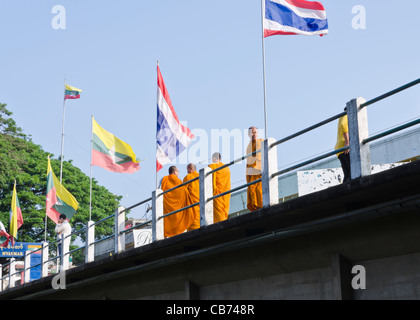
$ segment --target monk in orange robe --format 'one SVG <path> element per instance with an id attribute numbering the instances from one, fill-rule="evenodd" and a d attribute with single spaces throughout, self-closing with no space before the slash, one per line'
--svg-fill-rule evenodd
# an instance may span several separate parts
<path id="1" fill-rule="evenodd" d="M 191 205 L 199 202 L 199 180 L 196 180 L 186 185 L 188 193 L 187 205 Z M 193 212 L 193 222 L 187 231 L 189 231 L 200 228 L 200 209 L 199 204 L 191 208 Z M 195 178 L 199 177 L 199 173 L 196 170 L 195 164 L 191 163 L 186 167 L 188 174 L 184 177 L 183 181 L 184 183 Z"/>
<path id="2" fill-rule="evenodd" d="M 164 237 L 170 237 L 182 233 L 190 227 L 194 220 L 193 217 L 193 213 L 190 208 L 164 218 Z M 185 207 L 187 204 L 188 193 L 186 187 L 183 186 L 163 195 L 164 215 Z M 174 166 L 169 167 L 169 175 L 164 177 L 161 182 L 161 189 L 164 191 L 171 189 L 178 185 L 182 184 L 182 181 L 178 178 L 179 170 Z"/>
<path id="3" fill-rule="evenodd" d="M 230 169 L 227 167 L 213 173 L 213 195 L 217 195 L 225 192 L 230 190 L 231 186 Z M 230 206 L 230 200 L 231 194 L 229 194 L 219 197 L 213 200 L 214 223 L 228 219 L 228 215 Z M 213 163 L 208 166 L 213 170 L 220 167 L 224 165 L 221 161 L 221 154 L 217 152 L 213 154 L 212 159 Z"/>
<path id="4" fill-rule="evenodd" d="M 247 191 L 247 207 L 250 211 L 254 211 L 263 207 L 262 190 L 262 183 L 260 182 L 255 184 L 248 186 Z M 260 179 L 262 177 L 261 164 L 261 151 L 253 156 L 247 158 L 246 175 L 246 179 L 247 183 Z M 251 153 L 262 148 L 264 139 L 258 139 L 258 129 L 255 127 L 249 127 L 248 134 L 251 140 L 247 148 L 247 154 Z"/>

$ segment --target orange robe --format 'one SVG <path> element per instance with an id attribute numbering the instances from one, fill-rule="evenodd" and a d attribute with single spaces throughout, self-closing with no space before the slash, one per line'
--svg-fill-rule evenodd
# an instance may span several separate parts
<path id="1" fill-rule="evenodd" d="M 227 167 L 212 174 L 213 176 L 213 195 L 217 195 L 227 191 L 231 189 L 230 169 Z M 230 201 L 231 193 L 217 198 L 213 200 L 214 223 L 228 219 L 228 215 L 230 206 Z M 208 166 L 213 170 L 220 167 L 224 165 L 223 163 L 213 163 Z"/>
<path id="2" fill-rule="evenodd" d="M 247 191 L 247 207 L 250 211 L 254 211 L 263 207 L 262 190 L 262 183 L 260 182 L 255 184 L 248 186 Z M 261 170 L 261 151 L 254 156 L 247 158 L 246 177 L 247 183 L 260 179 L 262 177 Z M 263 145 L 263 139 L 258 139 L 255 141 L 251 141 L 247 148 L 247 155 L 254 151 L 261 149 Z"/>
<path id="3" fill-rule="evenodd" d="M 164 218 L 164 237 L 170 237 L 179 234 L 183 232 L 190 227 L 193 222 L 193 214 L 191 209 L 187 209 L 174 214 Z M 164 215 L 174 211 L 182 208 L 187 205 L 188 192 L 185 186 L 184 186 L 163 195 Z M 175 174 L 171 174 L 162 178 L 161 189 L 164 191 L 168 190 L 182 183 L 182 182 Z"/>
<path id="4" fill-rule="evenodd" d="M 189 195 L 187 201 L 187 205 L 191 205 L 196 203 L 199 202 L 199 180 L 196 180 L 186 185 L 187 190 Z M 189 231 L 200 228 L 200 209 L 199 205 L 195 205 L 197 206 L 192 207 L 193 215 L 194 216 L 192 225 L 186 230 Z M 183 180 L 184 183 L 197 177 L 199 177 L 199 173 L 195 171 L 191 173 L 186 175 Z"/>

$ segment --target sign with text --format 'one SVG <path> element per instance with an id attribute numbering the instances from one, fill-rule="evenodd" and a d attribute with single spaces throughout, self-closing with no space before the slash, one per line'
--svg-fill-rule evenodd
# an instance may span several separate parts
<path id="1" fill-rule="evenodd" d="M 0 248 L 0 257 L 5 258 L 19 258 L 24 257 L 26 251 L 34 251 L 38 250 L 42 248 L 42 244 L 40 243 L 19 242 L 15 242 L 14 246 L 12 246 L 10 242 L 9 242 L 8 246 L 4 248 Z"/>

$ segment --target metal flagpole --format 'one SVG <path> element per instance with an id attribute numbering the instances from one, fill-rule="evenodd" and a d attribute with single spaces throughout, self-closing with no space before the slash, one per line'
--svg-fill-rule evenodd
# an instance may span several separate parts
<path id="1" fill-rule="evenodd" d="M 93 115 L 91 115 L 91 155 L 90 172 L 90 196 L 89 213 L 89 221 L 91 221 L 91 217 L 92 199 L 92 159 L 93 141 Z"/>
<path id="2" fill-rule="evenodd" d="M 155 173 L 156 176 L 155 177 L 156 189 L 158 189 L 158 180 L 157 165 L 157 160 L 156 158 L 155 164 L 156 168 Z M 158 146 L 157 143 L 157 136 L 156 138 L 156 151 Z M 157 67 L 159 67 L 159 60 L 157 60 Z M 156 137 L 157 135 L 157 125 L 156 127 Z M 157 120 L 156 118 L 156 122 L 157 124 Z M 159 90 L 159 89 L 160 88 L 156 89 Z"/>
<path id="3" fill-rule="evenodd" d="M 66 79 L 64 79 L 64 97 L 63 108 L 62 125 L 62 130 L 61 147 L 61 159 L 60 176 L 60 183 L 62 183 L 62 175 L 63 161 L 63 157 L 64 139 L 64 131 L 65 113 L 65 104 L 66 100 L 65 97 L 66 83 Z"/>
<path id="4" fill-rule="evenodd" d="M 267 113 L 266 92 L 266 85 L 265 64 L 265 56 L 264 35 L 264 27 L 265 7 L 265 0 L 261 0 L 261 14 L 262 44 L 263 67 L 263 80 L 264 100 L 264 113 L 265 133 L 265 139 L 268 139 L 267 128 Z"/>

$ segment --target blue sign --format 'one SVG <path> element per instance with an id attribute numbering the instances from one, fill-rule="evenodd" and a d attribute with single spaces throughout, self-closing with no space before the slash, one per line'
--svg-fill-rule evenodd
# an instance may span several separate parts
<path id="1" fill-rule="evenodd" d="M 23 258 L 25 254 L 26 251 L 36 251 L 42 248 L 42 244 L 40 243 L 17 242 L 16 241 L 13 247 L 10 242 L 6 248 L 0 248 L 0 257 L 5 258 Z"/>

